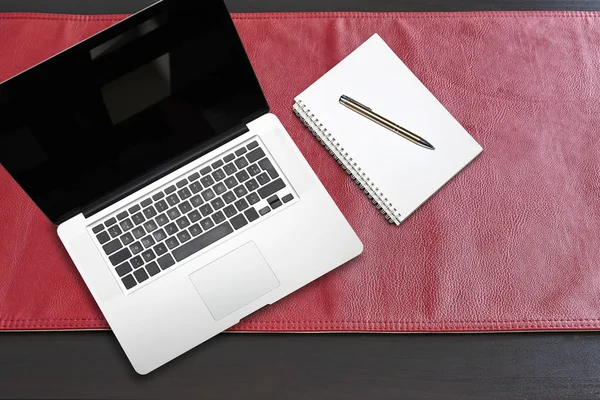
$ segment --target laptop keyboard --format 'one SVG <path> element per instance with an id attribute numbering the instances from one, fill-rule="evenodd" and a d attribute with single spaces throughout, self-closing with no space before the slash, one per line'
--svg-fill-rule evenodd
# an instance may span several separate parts
<path id="1" fill-rule="evenodd" d="M 237 230 L 255 222 L 273 210 L 292 200 L 294 196 L 281 178 L 260 144 L 256 140 L 213 162 L 196 169 L 187 176 L 164 188 L 125 210 L 118 211 L 103 222 L 92 227 L 92 231 L 122 282 L 123 286 L 128 290 L 183 261 L 195 253 L 224 238 Z"/>

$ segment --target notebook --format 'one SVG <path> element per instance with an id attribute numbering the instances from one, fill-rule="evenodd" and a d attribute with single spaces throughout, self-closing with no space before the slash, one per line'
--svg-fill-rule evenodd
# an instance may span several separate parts
<path id="1" fill-rule="evenodd" d="M 359 186 L 390 223 L 398 225 L 403 221 L 456 174 L 481 153 L 482 148 L 394 53 L 379 35 L 375 34 L 298 96 L 293 107 L 294 112 Z M 365 105 L 378 114 L 427 140 L 436 150 L 430 150 L 419 146 L 341 104 L 339 99 L 343 94 Z"/>

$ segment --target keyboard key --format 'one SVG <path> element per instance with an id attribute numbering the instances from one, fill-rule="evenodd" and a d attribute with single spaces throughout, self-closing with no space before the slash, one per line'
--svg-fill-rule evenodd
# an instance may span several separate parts
<path id="1" fill-rule="evenodd" d="M 165 194 L 168 195 L 174 192 L 176 189 L 175 185 L 172 185 L 170 186 L 164 190 Z"/>
<path id="2" fill-rule="evenodd" d="M 188 214 L 188 218 L 189 218 L 191 222 L 195 222 L 199 220 L 201 217 L 201 215 L 199 211 L 198 210 L 194 210 Z"/>
<path id="3" fill-rule="evenodd" d="M 143 260 L 140 256 L 135 256 L 137 257 L 134 257 L 130 260 L 131 264 L 133 267 L 133 269 L 136 269 L 144 265 L 144 261 Z"/>
<path id="4" fill-rule="evenodd" d="M 258 146 L 258 142 L 256 141 L 255 141 L 251 142 L 251 143 L 247 145 L 248 150 L 251 150 L 257 147 Z"/>
<path id="5" fill-rule="evenodd" d="M 220 210 L 212 215 L 213 221 L 216 223 L 214 224 L 219 224 L 222 222 L 226 220 L 226 217 Z"/>
<path id="6" fill-rule="evenodd" d="M 230 164 L 226 164 L 223 168 L 224 172 L 228 175 L 232 175 L 233 173 L 237 172 L 237 169 L 233 163 L 228 163 Z"/>
<path id="7" fill-rule="evenodd" d="M 226 156 L 225 156 L 223 160 L 226 164 L 227 163 L 231 161 L 235 158 L 235 155 L 234 154 L 230 154 Z"/>
<path id="8" fill-rule="evenodd" d="M 155 194 L 152 197 L 152 198 L 154 201 L 158 201 L 159 200 L 165 196 L 164 192 L 159 192 Z"/>
<path id="9" fill-rule="evenodd" d="M 288 194 L 283 197 L 282 198 L 283 203 L 286 203 L 292 200 L 293 199 L 293 195 L 292 194 Z"/>
<path id="10" fill-rule="evenodd" d="M 155 240 L 152 238 L 153 237 L 149 235 L 145 237 L 140 241 L 144 247 L 146 249 L 154 245 L 155 244 Z"/>
<path id="11" fill-rule="evenodd" d="M 147 273 L 146 272 L 143 268 L 141 268 L 133 272 L 136 279 L 140 284 L 149 278 Z"/>
<path id="12" fill-rule="evenodd" d="M 146 231 L 149 233 L 157 229 L 158 227 L 156 223 L 152 220 L 150 221 L 148 221 L 143 225 Z"/>
<path id="13" fill-rule="evenodd" d="M 228 218 L 230 218 L 236 214 L 237 214 L 237 209 L 232 205 L 229 206 L 222 210 Z"/>
<path id="14" fill-rule="evenodd" d="M 190 226 L 189 230 L 192 235 L 194 237 L 198 235 L 202 232 L 202 228 L 200 228 L 199 224 L 195 224 L 191 226 Z"/>
<path id="15" fill-rule="evenodd" d="M 161 229 L 153 233 L 153 236 L 156 241 L 156 242 L 160 242 L 168 237 L 167 236 L 167 235 L 163 229 Z"/>
<path id="16" fill-rule="evenodd" d="M 103 248 L 106 254 L 109 255 L 122 248 L 122 246 L 121 242 L 118 238 L 109 242 L 103 246 Z"/>
<path id="17" fill-rule="evenodd" d="M 118 220 L 122 220 L 128 216 L 129 215 L 127 211 L 124 211 L 122 212 L 118 214 L 117 213 L 117 218 Z"/>
<path id="18" fill-rule="evenodd" d="M 240 198 L 249 193 L 243 185 L 240 185 L 233 190 L 237 197 Z"/>
<path id="19" fill-rule="evenodd" d="M 255 209 L 254 208 L 250 208 L 244 212 L 244 214 L 248 220 L 249 222 L 253 222 L 255 220 L 259 218 L 259 216 Z"/>
<path id="20" fill-rule="evenodd" d="M 127 246 L 127 245 L 131 244 L 134 240 L 134 239 L 131 233 L 126 233 L 120 237 L 123 244 Z"/>
<path id="21" fill-rule="evenodd" d="M 150 276 L 153 276 L 159 273 L 160 271 L 160 269 L 158 265 L 155 261 L 150 262 L 145 268 L 147 272 Z"/>
<path id="22" fill-rule="evenodd" d="M 157 261 L 163 271 L 175 264 L 175 262 L 170 254 L 166 254 L 158 259 Z"/>
<path id="23" fill-rule="evenodd" d="M 208 230 L 214 226 L 214 225 L 213 221 L 209 218 L 203 219 L 205 220 L 200 221 L 200 224 L 205 231 Z"/>
<path id="24" fill-rule="evenodd" d="M 176 224 L 175 223 L 171 223 L 165 227 L 165 230 L 168 235 L 172 235 L 176 233 L 179 230 Z"/>
<path id="25" fill-rule="evenodd" d="M 197 171 L 196 173 L 191 174 L 188 178 L 189 181 L 192 182 L 198 179 L 199 179 L 200 175 Z"/>
<path id="26" fill-rule="evenodd" d="M 160 243 L 153 247 L 155 253 L 159 256 L 167 252 L 167 248 L 165 244 L 161 243 Z"/>
<path id="27" fill-rule="evenodd" d="M 137 254 L 143 250 L 143 247 L 141 243 L 140 242 L 136 242 L 129 247 L 130 251 L 134 254 Z"/>
<path id="28" fill-rule="evenodd" d="M 162 212 L 166 211 L 169 207 L 165 201 L 166 200 L 161 200 L 156 203 L 155 204 L 156 209 L 158 212 Z"/>
<path id="29" fill-rule="evenodd" d="M 141 214 L 143 213 L 138 212 L 132 216 L 132 219 L 136 226 L 144 222 L 145 221 L 145 217 Z"/>
<path id="30" fill-rule="evenodd" d="M 186 231 L 182 231 L 177 234 L 177 236 L 178 238 L 181 243 L 184 243 L 191 239 L 191 235 Z"/>
<path id="31" fill-rule="evenodd" d="M 249 192 L 251 192 L 259 188 L 260 185 L 259 185 L 255 179 L 251 179 L 245 183 L 246 187 L 247 188 Z"/>
<path id="32" fill-rule="evenodd" d="M 152 202 L 153 201 L 149 198 L 148 198 L 144 200 L 140 203 L 142 207 L 146 207 L 150 205 Z"/>
<path id="33" fill-rule="evenodd" d="M 199 211 L 203 214 L 201 215 L 205 216 L 209 215 L 213 213 L 213 209 L 212 208 L 209 204 L 205 204 L 199 208 Z"/>
<path id="34" fill-rule="evenodd" d="M 270 207 L 269 206 L 265 206 L 267 207 L 262 208 L 259 212 L 262 217 L 264 215 L 271 211 Z"/>
<path id="35" fill-rule="evenodd" d="M 146 218 L 148 219 L 152 218 L 157 215 L 157 213 L 153 206 L 149 206 L 151 207 L 146 208 L 143 212 Z"/>
<path id="36" fill-rule="evenodd" d="M 146 231 L 140 226 L 131 231 L 137 240 L 146 234 Z"/>
<path id="37" fill-rule="evenodd" d="M 213 169 L 216 169 L 222 166 L 225 163 L 221 160 L 219 160 L 217 161 L 212 164 L 211 165 Z"/>
<path id="38" fill-rule="evenodd" d="M 185 214 L 191 211 L 192 209 L 192 207 L 189 201 L 185 201 L 178 206 L 182 214 Z"/>
<path id="39" fill-rule="evenodd" d="M 138 227 L 134 229 L 133 228 L 132 233 L 136 239 L 138 239 L 146 234 L 145 230 L 141 227 Z"/>
<path id="40" fill-rule="evenodd" d="M 282 189 L 286 186 L 282 179 L 278 179 L 274 181 L 273 181 L 265 186 L 261 187 L 258 191 L 258 193 L 263 199 L 273 194 Z"/>
<path id="41" fill-rule="evenodd" d="M 120 278 L 127 274 L 133 270 L 129 262 L 125 262 L 114 269 L 116 270 L 116 271 Z"/>
<path id="42" fill-rule="evenodd" d="M 238 183 L 235 177 L 232 176 L 224 180 L 225 185 L 230 189 L 238 185 Z"/>
<path id="43" fill-rule="evenodd" d="M 256 203 L 260 201 L 260 197 L 255 193 L 252 193 L 246 197 L 246 199 L 250 205 L 256 204 Z"/>
<path id="44" fill-rule="evenodd" d="M 169 222 L 169 220 L 168 216 L 164 213 L 156 217 L 155 221 L 156 221 L 159 226 L 163 226 Z"/>
<path id="45" fill-rule="evenodd" d="M 213 190 L 215 191 L 216 195 L 220 195 L 226 191 L 227 191 L 227 188 L 224 183 L 220 182 L 213 186 Z"/>
<path id="46" fill-rule="evenodd" d="M 241 199 L 234 203 L 236 207 L 240 212 L 244 210 L 249 207 L 249 206 L 245 199 Z"/>
<path id="47" fill-rule="evenodd" d="M 101 225 L 98 225 L 92 228 L 92 232 L 96 234 L 103 230 L 104 229 L 104 225 L 103 224 L 99 224 Z"/>
<path id="48" fill-rule="evenodd" d="M 101 232 L 100 234 L 96 235 L 96 237 L 100 244 L 104 244 L 110 240 L 110 237 L 108 233 L 106 232 Z"/>
<path id="49" fill-rule="evenodd" d="M 236 149 L 235 154 L 236 156 L 240 156 L 246 153 L 247 151 L 247 149 L 245 148 L 241 148 L 237 150 Z"/>
<path id="50" fill-rule="evenodd" d="M 177 261 L 180 261 L 203 249 L 221 239 L 233 232 L 233 230 L 228 222 L 225 222 L 197 237 L 178 248 L 173 251 L 173 255 Z"/>
<path id="51" fill-rule="evenodd" d="M 167 197 L 167 201 L 170 206 L 172 206 L 176 205 L 180 201 L 179 197 L 175 194 L 172 194 Z"/>
<path id="52" fill-rule="evenodd" d="M 189 189 L 188 188 L 184 188 L 180 190 L 179 189 L 178 193 L 181 199 L 184 200 L 190 197 L 191 195 L 191 193 Z"/>
<path id="53" fill-rule="evenodd" d="M 109 259 L 112 265 L 115 266 L 120 264 L 127 260 L 131 257 L 131 253 L 128 248 L 123 248 L 109 257 Z"/>
<path id="54" fill-rule="evenodd" d="M 238 169 L 241 169 L 247 167 L 249 163 L 248 162 L 245 157 L 241 157 L 237 159 L 234 162 Z"/>
<path id="55" fill-rule="evenodd" d="M 270 179 L 267 173 L 262 173 L 256 178 L 260 185 L 266 185 L 270 180 Z"/>
<path id="56" fill-rule="evenodd" d="M 215 183 L 212 177 L 210 176 L 206 176 L 200 179 L 201 182 L 205 188 L 209 188 L 211 186 Z"/>
<path id="57" fill-rule="evenodd" d="M 170 248 L 168 249 L 172 249 L 178 246 L 179 244 L 179 243 L 176 237 L 171 237 L 165 241 L 165 244 Z"/>
<path id="58" fill-rule="evenodd" d="M 209 188 L 201 193 L 201 194 L 205 201 L 208 201 L 214 198 L 215 196 L 215 194 L 212 189 Z"/>
<path id="59" fill-rule="evenodd" d="M 230 221 L 233 226 L 233 228 L 237 230 L 248 224 L 247 220 L 246 219 L 243 214 L 239 214 L 232 218 Z"/>
<path id="60" fill-rule="evenodd" d="M 236 197 L 232 190 L 223 195 L 223 198 L 227 204 L 229 204 L 236 200 Z"/>
<path id="61" fill-rule="evenodd" d="M 176 221 L 177 224 L 180 229 L 183 229 L 190 225 L 190 223 L 186 216 L 183 216 Z"/>
<path id="62" fill-rule="evenodd" d="M 261 172 L 261 171 L 260 167 L 256 164 L 251 164 L 246 170 L 251 176 L 255 176 Z"/>
<path id="63" fill-rule="evenodd" d="M 212 201 L 211 200 L 211 205 L 215 211 L 216 210 L 217 210 L 225 206 L 225 205 L 224 201 L 220 198 L 217 198 Z"/>
<path id="64" fill-rule="evenodd" d="M 274 195 L 270 197 L 267 199 L 267 201 L 270 205 L 271 204 L 279 200 L 279 197 L 276 195 Z"/>
<path id="65" fill-rule="evenodd" d="M 188 183 L 186 178 L 183 179 L 178 182 L 177 182 L 176 186 L 179 188 L 181 188 L 187 185 L 187 183 Z"/>
<path id="66" fill-rule="evenodd" d="M 265 155 L 264 151 L 260 148 L 258 148 L 250 152 L 246 155 L 247 159 L 250 163 L 253 163 L 258 160 L 264 157 Z"/>
<path id="67" fill-rule="evenodd" d="M 204 201 L 201 196 L 197 194 L 189 200 L 191 201 L 194 207 L 198 207 L 201 206 Z"/>
<path id="68" fill-rule="evenodd" d="M 204 176 L 204 175 L 208 174 L 212 170 L 210 166 L 208 166 L 200 170 L 200 174 Z"/>
<path id="69" fill-rule="evenodd" d="M 193 182 L 190 186 L 192 193 L 197 193 L 203 189 L 203 187 L 201 183 L 199 182 Z"/>
<path id="70" fill-rule="evenodd" d="M 133 228 L 134 226 L 131 220 L 131 219 L 128 218 L 119 223 L 121 224 L 120 225 L 123 230 L 123 231 L 127 231 Z"/>
<path id="71" fill-rule="evenodd" d="M 122 278 L 122 282 L 126 289 L 130 289 L 137 285 L 137 283 L 132 275 L 128 275 Z"/>
<path id="72" fill-rule="evenodd" d="M 218 169 L 211 174 L 214 180 L 217 182 L 225 178 L 226 176 L 225 172 L 221 169 Z"/>
<path id="73" fill-rule="evenodd" d="M 237 179 L 240 183 L 245 181 L 249 179 L 249 174 L 244 170 L 242 170 L 235 174 L 235 175 Z"/>
<path id="74" fill-rule="evenodd" d="M 116 219 L 113 217 L 105 221 L 105 226 L 108 227 L 115 224 L 116 223 Z"/>
<path id="75" fill-rule="evenodd" d="M 151 261 L 152 260 L 156 257 L 154 253 L 151 249 L 147 250 L 142 253 L 142 258 L 147 262 Z"/>
<path id="76" fill-rule="evenodd" d="M 264 158 L 258 162 L 259 166 L 265 171 L 269 174 L 270 178 L 273 179 L 277 178 L 279 175 L 275 169 L 274 168 L 271 162 L 268 158 Z"/>
<path id="77" fill-rule="evenodd" d="M 271 203 L 270 202 L 270 206 L 273 208 L 271 209 L 275 209 L 281 206 L 282 204 L 283 203 L 279 200 L 275 201 L 277 202 Z"/>
<path id="78" fill-rule="evenodd" d="M 177 208 L 173 207 L 175 208 L 171 208 L 167 213 L 167 214 L 171 220 L 173 220 L 177 218 L 181 215 L 180 211 Z"/>
<path id="79" fill-rule="evenodd" d="M 141 209 L 140 205 L 136 205 L 138 204 L 135 205 L 128 209 L 129 213 L 132 214 L 136 213 L 137 212 Z"/>

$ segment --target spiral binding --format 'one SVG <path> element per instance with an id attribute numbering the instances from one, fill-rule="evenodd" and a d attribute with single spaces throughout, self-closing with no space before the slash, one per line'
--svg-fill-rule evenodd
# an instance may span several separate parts
<path id="1" fill-rule="evenodd" d="M 367 176 L 340 144 L 327 130 L 300 99 L 293 105 L 293 110 L 295 114 L 311 132 L 316 139 L 320 142 L 336 161 L 367 196 L 389 223 L 398 225 L 401 221 L 401 215 L 392 204 L 377 187 L 373 181 Z"/>

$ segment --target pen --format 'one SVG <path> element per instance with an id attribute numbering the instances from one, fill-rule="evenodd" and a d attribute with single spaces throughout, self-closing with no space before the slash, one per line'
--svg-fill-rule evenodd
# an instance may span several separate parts
<path id="1" fill-rule="evenodd" d="M 418 145 L 430 150 L 436 150 L 428 141 L 405 128 L 402 127 L 376 113 L 370 108 L 367 107 L 353 99 L 345 95 L 342 95 L 339 100 L 340 103 L 356 113 L 365 117 L 389 130 L 406 139 Z"/>

